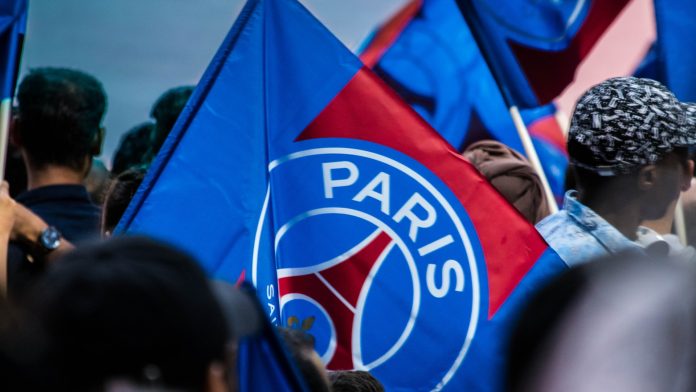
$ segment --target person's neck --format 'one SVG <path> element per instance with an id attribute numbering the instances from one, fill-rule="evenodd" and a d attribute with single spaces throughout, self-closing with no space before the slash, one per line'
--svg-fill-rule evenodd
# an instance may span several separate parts
<path id="1" fill-rule="evenodd" d="M 31 167 L 27 167 L 27 189 L 30 190 L 46 186 L 57 185 L 82 185 L 84 177 L 83 174 L 70 168 L 61 166 L 47 165 L 39 169 Z"/>
<path id="2" fill-rule="evenodd" d="M 626 237 L 632 241 L 636 240 L 637 232 L 639 226 L 641 222 L 641 212 L 640 207 L 637 203 L 625 200 L 624 201 L 614 200 L 614 202 L 599 198 L 591 198 L 587 200 L 579 200 L 585 205 L 594 211 Z"/>

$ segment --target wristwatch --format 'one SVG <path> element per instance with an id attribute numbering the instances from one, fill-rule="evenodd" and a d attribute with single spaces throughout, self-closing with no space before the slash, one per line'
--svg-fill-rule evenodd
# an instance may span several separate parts
<path id="1" fill-rule="evenodd" d="M 62 234 L 53 226 L 49 226 L 40 233 L 39 240 L 39 245 L 44 252 L 48 253 L 59 248 L 61 244 Z"/>

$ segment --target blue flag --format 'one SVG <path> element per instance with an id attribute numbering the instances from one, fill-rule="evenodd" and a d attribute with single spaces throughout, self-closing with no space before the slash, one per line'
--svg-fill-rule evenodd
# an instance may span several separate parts
<path id="1" fill-rule="evenodd" d="M 0 67 L 2 74 L 0 89 L 1 99 L 12 99 L 18 75 L 18 71 L 26 28 L 27 16 L 27 0 L 2 0 L 0 3 L 0 54 Z"/>
<path id="2" fill-rule="evenodd" d="M 680 100 L 692 102 L 696 101 L 696 74 L 694 70 L 696 63 L 696 44 L 693 39 L 696 29 L 696 2 L 687 0 L 654 0 L 657 29 L 657 43 L 656 47 L 657 61 L 657 78 L 670 88 Z"/>
<path id="3" fill-rule="evenodd" d="M 237 351 L 237 372 L 240 392 L 268 391 L 281 392 L 299 392 L 307 390 L 306 386 L 291 360 L 273 326 L 268 319 L 257 298 L 255 289 L 249 285 L 243 284 L 241 290 L 252 299 L 254 305 L 258 308 L 260 324 L 254 333 L 240 339 Z"/>
<path id="4" fill-rule="evenodd" d="M 451 144 L 461 151 L 474 142 L 484 139 L 494 139 L 524 154 L 524 149 L 497 84 L 454 0 L 417 0 L 408 4 L 374 33 L 361 52 L 361 59 L 383 79 Z M 563 196 L 567 157 L 564 135 L 555 118 L 555 106 L 550 104 L 543 107 L 523 110 L 522 114 L 554 194 L 559 197 Z"/>
<path id="5" fill-rule="evenodd" d="M 629 0 L 572 0 L 568 1 L 508 0 L 456 0 L 475 36 L 496 78 L 500 83 L 504 95 L 509 104 L 525 108 L 538 106 L 551 102 L 573 81 L 576 69 L 602 35 L 623 9 Z"/>
<path id="6" fill-rule="evenodd" d="M 196 255 L 210 276 L 229 281 L 245 279 L 253 283 L 269 318 L 276 324 L 306 326 L 316 340 L 316 350 L 329 369 L 367 369 L 392 390 L 500 390 L 503 370 L 504 339 L 511 319 L 531 290 L 566 267 L 532 227 L 515 211 L 462 156 L 295 0 L 250 0 L 226 38 L 162 149 L 120 224 L 119 231 L 147 234 L 170 241 Z"/>

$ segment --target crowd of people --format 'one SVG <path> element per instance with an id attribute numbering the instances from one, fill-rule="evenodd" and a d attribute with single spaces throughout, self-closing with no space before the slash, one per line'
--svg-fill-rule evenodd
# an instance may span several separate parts
<path id="1" fill-rule="evenodd" d="M 62 68 L 33 69 L 19 84 L 11 130 L 11 147 L 7 160 L 7 180 L 0 188 L 0 255 L 7 256 L 0 277 L 4 293 L 0 308 L 0 370 L 6 390 L 137 391 L 233 391 L 238 389 L 237 354 L 239 340 L 252 330 L 254 307 L 245 305 L 241 289 L 208 280 L 194 258 L 176 249 L 148 238 L 113 235 L 116 226 L 194 89 L 190 85 L 169 90 L 156 101 L 151 112 L 152 121 L 138 124 L 125 134 L 108 170 L 98 159 L 104 135 L 102 123 L 108 100 L 100 81 L 85 72 Z M 561 211 L 551 215 L 539 178 L 522 155 L 495 141 L 482 141 L 469 146 L 463 154 L 537 230 L 570 268 L 532 295 L 509 336 L 505 387 L 511 391 L 694 390 L 696 302 L 696 250 L 678 241 L 673 229 L 677 201 L 682 193 L 687 218 L 696 214 L 696 196 L 689 192 L 694 172 L 692 147 L 696 147 L 696 107 L 679 101 L 663 85 L 649 79 L 613 78 L 590 89 L 578 100 L 568 134 L 568 189 Z M 295 328 L 278 328 L 277 333 L 306 386 L 313 391 L 384 391 L 379 381 L 366 371 L 327 371 L 316 352 L 311 334 Z"/>

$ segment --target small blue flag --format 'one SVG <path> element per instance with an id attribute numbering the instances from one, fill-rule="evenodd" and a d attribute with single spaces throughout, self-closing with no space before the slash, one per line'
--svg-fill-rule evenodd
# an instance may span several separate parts
<path id="1" fill-rule="evenodd" d="M 693 38 L 696 33 L 696 3 L 692 0 L 654 0 L 657 31 L 657 43 L 656 48 L 657 60 L 657 78 L 673 91 L 680 100 L 692 102 L 696 101 L 696 73 L 694 69 L 696 65 L 696 43 Z"/>
<path id="2" fill-rule="evenodd" d="M 7 99 L 13 97 L 17 79 L 27 21 L 27 0 L 1 0 L 0 5 L 0 67 L 2 74 L 0 89 L 1 99 Z"/>
<path id="3" fill-rule="evenodd" d="M 376 31 L 361 51 L 361 60 L 370 67 L 443 136 L 451 144 L 460 151 L 475 142 L 484 139 L 494 139 L 524 154 L 524 150 L 499 88 L 494 78 L 454 0 L 416 0 L 409 3 Z M 524 110 L 522 114 L 554 194 L 558 197 L 563 196 L 567 158 L 564 135 L 555 118 L 555 106 L 551 104 L 542 107 Z"/>
<path id="4" fill-rule="evenodd" d="M 630 0 L 579 0 L 557 1 L 522 0 L 456 0 L 502 89 L 508 104 L 524 108 L 541 106 L 554 100 L 574 79 L 576 69 L 602 35 Z"/>

